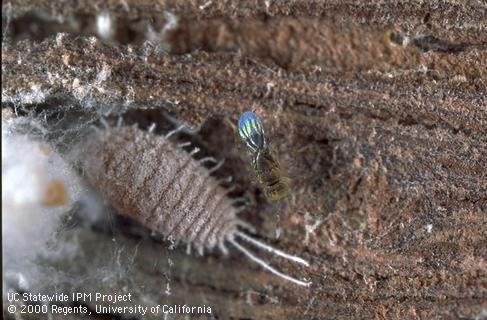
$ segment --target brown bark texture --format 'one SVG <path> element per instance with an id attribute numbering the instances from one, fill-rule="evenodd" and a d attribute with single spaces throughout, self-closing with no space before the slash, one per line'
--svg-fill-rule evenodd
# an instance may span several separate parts
<path id="1" fill-rule="evenodd" d="M 186 255 L 184 245 L 170 251 L 166 243 L 127 218 L 113 216 L 108 224 L 87 228 L 81 223 L 62 233 L 66 240 L 76 238 L 79 244 L 76 253 L 50 267 L 65 272 L 56 289 L 60 292 L 132 292 L 138 303 L 173 303 L 212 306 L 215 319 L 484 319 L 487 315 L 487 5 L 481 1 L 271 1 L 59 1 L 3 0 L 2 107 L 39 108 L 81 114 L 105 109 L 106 113 L 127 111 L 125 119 L 145 126 L 158 119 L 161 110 L 190 127 L 200 129 L 194 136 L 208 155 L 227 161 L 215 176 L 232 176 L 238 187 L 233 195 L 248 197 L 252 203 L 241 217 L 256 227 L 259 239 L 310 261 L 310 268 L 299 267 L 265 254 L 266 260 L 288 274 L 312 280 L 311 288 L 297 286 L 276 278 L 233 250 L 227 258 L 218 252 Z M 280 202 L 267 201 L 255 179 L 244 152 L 236 147 L 234 125 L 243 111 L 254 110 L 263 119 L 267 135 L 284 172 L 292 179 L 290 196 Z M 96 19 L 102 12 L 110 14 L 113 31 L 107 39 L 97 36 Z M 146 29 L 150 26 L 157 33 L 172 20 L 166 11 L 177 17 L 177 25 L 149 42 Z M 106 283 L 89 275 L 103 271 Z M 69 281 L 71 275 L 82 277 L 83 281 Z M 163 294 L 170 282 L 171 295 Z"/>

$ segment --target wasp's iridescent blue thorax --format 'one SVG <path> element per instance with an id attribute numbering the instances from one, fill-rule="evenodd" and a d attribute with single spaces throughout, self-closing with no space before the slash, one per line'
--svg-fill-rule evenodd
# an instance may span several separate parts
<path id="1" fill-rule="evenodd" d="M 251 112 L 244 112 L 240 118 L 238 124 L 238 128 L 239 134 L 241 138 L 253 152 L 266 149 L 267 146 L 262 123 L 258 116 Z"/>

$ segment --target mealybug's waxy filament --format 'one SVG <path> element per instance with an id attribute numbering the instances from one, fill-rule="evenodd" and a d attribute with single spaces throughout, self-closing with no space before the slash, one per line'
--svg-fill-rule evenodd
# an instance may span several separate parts
<path id="1" fill-rule="evenodd" d="M 245 112 L 240 118 L 238 124 L 238 128 L 239 134 L 241 138 L 247 145 L 252 152 L 256 152 L 259 150 L 264 150 L 267 146 L 262 123 L 258 116 L 251 112 Z"/>

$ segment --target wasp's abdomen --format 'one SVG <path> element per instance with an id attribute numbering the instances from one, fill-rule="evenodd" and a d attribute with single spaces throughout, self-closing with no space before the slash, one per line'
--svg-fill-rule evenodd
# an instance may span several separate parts
<path id="1" fill-rule="evenodd" d="M 273 200 L 278 200 L 282 198 L 287 195 L 289 188 L 288 179 L 282 175 L 279 165 L 272 155 L 270 151 L 267 149 L 257 154 L 254 160 L 254 169 L 259 180 L 264 189 L 266 196 Z"/>

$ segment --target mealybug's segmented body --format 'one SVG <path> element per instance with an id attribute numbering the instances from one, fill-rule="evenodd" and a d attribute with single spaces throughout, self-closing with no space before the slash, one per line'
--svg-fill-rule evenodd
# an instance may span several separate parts
<path id="1" fill-rule="evenodd" d="M 232 234 L 236 231 L 235 218 L 235 209 L 224 190 L 203 166 L 188 153 L 167 141 L 133 127 L 109 128 L 93 135 L 87 146 L 84 167 L 91 169 L 85 171 L 88 178 L 119 211 L 144 222 L 144 224 L 166 236 L 211 248 L 224 242 L 227 234 Z"/>
<path id="2" fill-rule="evenodd" d="M 295 279 L 278 271 L 254 255 L 235 239 L 241 239 L 281 257 L 303 264 L 308 265 L 303 259 L 286 254 L 263 243 L 238 230 L 236 225 L 243 224 L 236 216 L 238 210 L 216 179 L 211 176 L 212 169 L 205 168 L 202 164 L 207 158 L 196 160 L 192 157 L 198 150 L 188 153 L 168 140 L 174 131 L 164 137 L 160 137 L 133 127 L 116 127 L 105 130 L 98 130 L 83 143 L 81 161 L 86 176 L 105 198 L 111 202 L 120 212 L 141 222 L 147 227 L 175 240 L 192 244 L 201 249 L 218 246 L 223 252 L 228 253 L 225 244 L 229 243 L 252 260 L 273 273 L 297 284 L 307 286 L 311 283 Z"/>
<path id="3" fill-rule="evenodd" d="M 260 184 L 263 186 L 265 195 L 272 200 L 278 200 L 286 196 L 289 190 L 288 179 L 282 175 L 279 165 L 267 144 L 262 123 L 258 116 L 251 112 L 244 112 L 240 118 L 238 124 L 238 131 L 241 138 L 246 144 L 252 157 L 252 165 Z"/>

